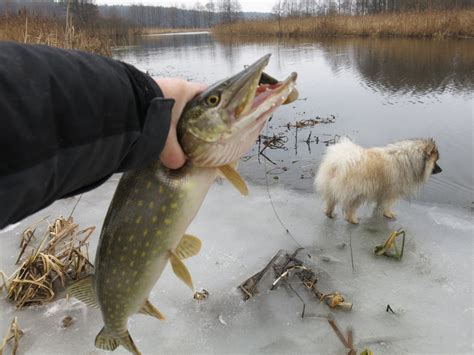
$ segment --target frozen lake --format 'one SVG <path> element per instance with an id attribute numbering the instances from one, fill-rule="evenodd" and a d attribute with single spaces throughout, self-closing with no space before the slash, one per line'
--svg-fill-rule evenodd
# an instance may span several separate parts
<path id="1" fill-rule="evenodd" d="M 401 202 L 394 208 L 398 215 L 397 221 L 372 220 L 368 209 L 360 209 L 361 225 L 349 225 L 339 217 L 328 221 L 321 211 L 321 202 L 312 194 L 290 191 L 275 187 L 270 190 L 276 209 L 293 236 L 312 256 L 310 264 L 320 271 L 318 286 L 325 292 L 339 291 L 354 304 L 352 312 L 334 311 L 313 298 L 298 284 L 292 285 L 306 301 L 306 317 L 301 319 L 302 304 L 297 296 L 284 287 L 269 292 L 267 283 L 259 287 L 260 293 L 244 303 L 236 286 L 265 266 L 279 249 L 293 251 L 297 246 L 277 222 L 265 187 L 250 186 L 251 195 L 244 199 L 225 182 L 213 186 L 189 231 L 203 240 L 203 247 L 200 254 L 186 261 L 197 289 L 205 288 L 211 293 L 207 300 L 198 303 L 192 297 L 192 292 L 167 268 L 149 298 L 168 318 L 163 322 L 139 314 L 130 320 L 130 333 L 143 354 L 178 354 L 189 353 L 223 354 L 278 353 L 347 354 L 326 320 L 317 317 L 332 313 L 341 329 L 351 326 L 355 333 L 355 345 L 358 351 L 368 347 L 377 354 L 430 353 L 473 353 L 473 238 L 474 224 L 471 213 L 465 209 L 445 205 Z M 18 312 L 7 302 L 0 303 L 0 334 L 4 334 L 12 317 L 18 316 L 20 327 L 26 332 L 20 344 L 20 354 L 95 354 L 102 353 L 93 347 L 94 338 L 102 326 L 101 314 L 75 300 L 63 301 Z M 68 214 L 76 201 L 72 199 L 58 202 L 43 212 L 29 218 L 12 231 L 1 235 L 0 268 L 9 273 L 13 272 L 18 249 L 18 233 L 41 217 L 48 215 Z M 101 224 L 116 184 L 115 178 L 98 189 L 83 196 L 75 212 L 75 220 L 83 227 Z M 404 259 L 400 262 L 372 255 L 373 248 L 383 242 L 390 230 L 403 227 L 407 234 Z M 74 322 L 67 330 L 61 327 L 64 316 L 73 316 Z M 96 248 L 98 235 L 97 230 L 92 238 L 91 252 Z M 354 256 L 354 272 L 351 265 L 350 237 Z M 396 314 L 386 313 L 388 303 Z M 122 347 L 116 353 L 127 354 Z"/>

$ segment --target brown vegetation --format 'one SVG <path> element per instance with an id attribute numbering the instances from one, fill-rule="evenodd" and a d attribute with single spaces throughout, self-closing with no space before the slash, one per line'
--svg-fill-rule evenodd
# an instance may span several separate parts
<path id="1" fill-rule="evenodd" d="M 268 21 L 248 21 L 221 25 L 214 28 L 213 32 L 219 35 L 249 35 L 300 37 L 345 36 L 365 36 L 388 37 L 392 36 L 407 37 L 431 37 L 435 38 L 458 37 L 474 37 L 474 10 L 456 10 L 450 11 L 408 12 L 353 16 L 341 15 L 306 17 L 291 17 Z"/>
<path id="2" fill-rule="evenodd" d="M 8 299 L 19 309 L 33 305 L 43 304 L 54 300 L 56 293 L 62 290 L 68 282 L 77 280 L 90 273 L 93 267 L 89 260 L 88 241 L 96 227 L 89 227 L 78 231 L 79 225 L 75 223 L 72 217 L 66 218 L 60 216 L 51 225 L 49 223 L 38 247 L 31 246 L 37 237 L 35 233 L 38 227 L 44 220 L 28 228 L 23 232 L 17 264 L 20 264 L 19 268 L 7 279 L 2 271 L 1 273 L 0 291 L 6 290 Z"/>
<path id="3" fill-rule="evenodd" d="M 19 340 L 23 335 L 23 331 L 19 328 L 18 323 L 17 317 L 14 317 L 8 330 L 7 333 L 0 344 L 0 355 L 2 355 L 5 349 L 9 343 L 12 343 L 11 347 L 11 351 L 12 355 L 16 355 L 17 353 Z"/>
<path id="4" fill-rule="evenodd" d="M 81 26 L 80 28 L 69 22 L 64 19 L 58 19 L 39 16 L 33 16 L 27 14 L 7 15 L 0 16 L 0 40 L 9 40 L 23 43 L 38 44 L 43 44 L 61 48 L 81 50 L 103 55 L 111 56 L 111 49 L 115 42 L 114 37 L 116 35 L 111 28 L 101 27 L 103 28 Z"/>

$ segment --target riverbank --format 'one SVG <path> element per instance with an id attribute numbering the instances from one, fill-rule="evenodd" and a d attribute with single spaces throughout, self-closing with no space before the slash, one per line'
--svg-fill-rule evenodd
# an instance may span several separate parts
<path id="1" fill-rule="evenodd" d="M 221 25 L 213 28 L 213 33 L 220 35 L 251 35 L 293 37 L 312 37 L 365 36 L 384 37 L 443 38 L 474 37 L 474 10 L 458 10 L 452 11 L 408 12 L 398 13 L 356 16 L 340 15 L 299 18 L 284 18 L 280 20 L 239 22 L 232 24 Z"/>
<path id="2" fill-rule="evenodd" d="M 42 44 L 61 48 L 81 50 L 107 56 L 111 56 L 111 49 L 116 46 L 127 44 L 128 29 L 122 26 L 104 21 L 86 26 L 79 26 L 65 20 L 67 19 L 61 19 L 37 16 L 31 16 L 27 14 L 21 14 L 19 15 L 6 15 L 0 16 L 0 40 L 34 44 Z"/>
<path id="3" fill-rule="evenodd" d="M 136 35 L 140 35 L 145 36 L 154 35 L 171 34 L 186 33 L 209 32 L 210 30 L 211 29 L 199 28 L 173 28 L 151 27 L 143 27 L 145 28 L 140 28 L 134 31 L 135 36 Z"/>

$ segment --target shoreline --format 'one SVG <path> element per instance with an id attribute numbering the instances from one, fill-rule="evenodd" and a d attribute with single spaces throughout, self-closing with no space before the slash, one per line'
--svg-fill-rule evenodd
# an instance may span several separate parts
<path id="1" fill-rule="evenodd" d="M 187 32 L 171 32 L 161 33 L 141 34 L 137 36 L 144 37 L 165 36 L 182 35 L 187 35 L 206 34 L 210 34 L 213 32 L 209 31 L 191 31 Z"/>

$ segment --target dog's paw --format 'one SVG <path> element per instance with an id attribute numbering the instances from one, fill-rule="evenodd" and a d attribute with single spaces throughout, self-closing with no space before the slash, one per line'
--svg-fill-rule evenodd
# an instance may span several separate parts
<path id="1" fill-rule="evenodd" d="M 396 214 L 390 211 L 386 211 L 383 213 L 384 217 L 385 217 L 389 219 L 394 219 L 396 218 Z"/>
<path id="2" fill-rule="evenodd" d="M 325 214 L 328 218 L 333 219 L 335 218 L 335 214 L 331 211 L 332 212 L 325 211 Z"/>
<path id="3" fill-rule="evenodd" d="M 359 222 L 358 218 L 354 217 L 347 217 L 344 219 L 350 223 L 355 225 L 359 224 Z"/>

